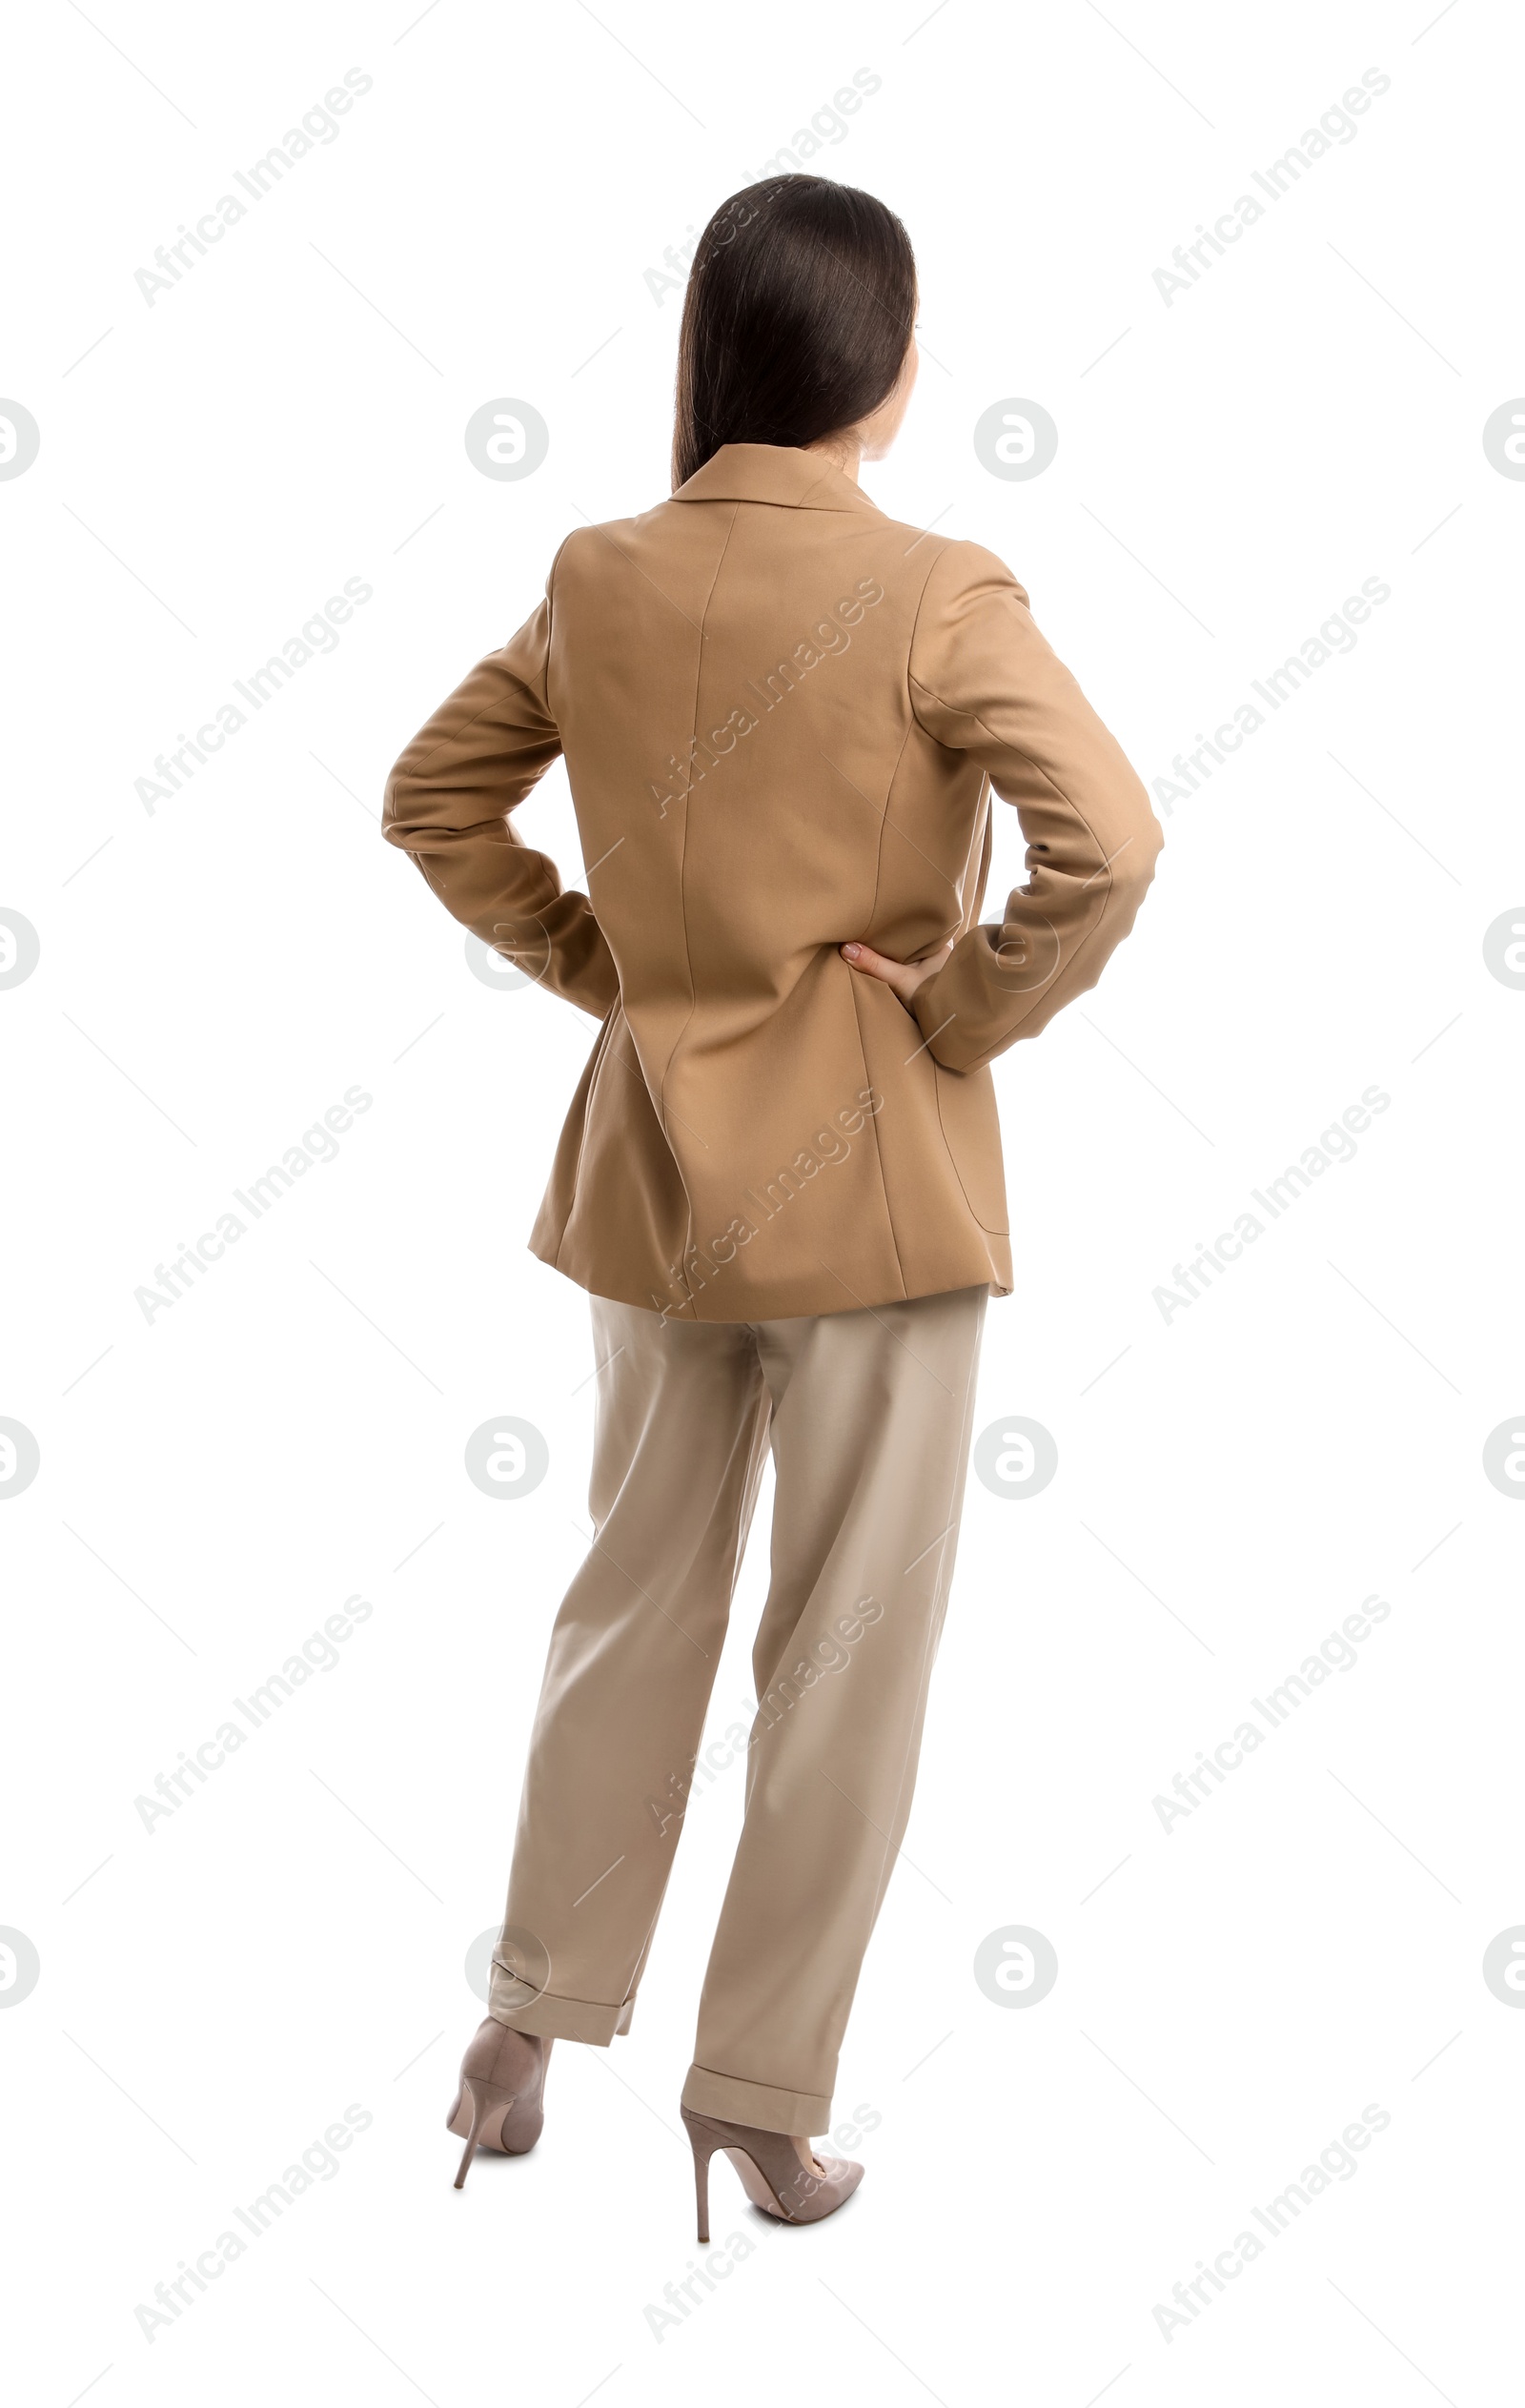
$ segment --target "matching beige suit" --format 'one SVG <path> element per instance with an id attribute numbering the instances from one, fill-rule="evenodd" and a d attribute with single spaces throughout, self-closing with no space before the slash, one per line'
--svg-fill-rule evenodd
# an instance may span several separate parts
<path id="1" fill-rule="evenodd" d="M 525 2030 L 603 2042 L 626 2028 L 668 1875 L 762 1460 L 775 1459 L 772 1582 L 753 1658 L 760 1707 L 746 1754 L 744 1823 L 705 1983 L 685 2104 L 743 2123 L 807 2134 L 826 2129 L 838 2052 L 861 1963 L 908 1813 L 926 1690 L 951 1575 L 985 1300 L 1012 1287 L 1005 1187 L 989 1061 L 1096 981 L 1151 880 L 1161 834 L 1138 777 L 1033 623 L 1023 589 L 990 553 L 887 520 L 851 480 L 802 450 L 732 444 L 651 512 L 569 536 L 531 620 L 476 668 L 400 757 L 388 786 L 383 828 L 465 926 L 600 1022 L 531 1240 L 534 1251 L 591 1292 L 599 1387 L 591 1551 L 557 1619 L 526 1778 L 491 2012 Z M 565 758 L 590 892 L 567 891 L 511 815 L 558 754 Z M 1019 811 L 1028 873 L 997 924 L 981 925 L 992 792 Z M 925 957 L 952 935 L 954 949 L 907 1007 L 837 950 L 856 937 L 899 959 Z"/>

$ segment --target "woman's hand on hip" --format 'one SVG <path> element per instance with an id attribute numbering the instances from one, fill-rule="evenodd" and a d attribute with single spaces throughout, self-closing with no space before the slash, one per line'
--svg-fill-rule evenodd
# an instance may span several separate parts
<path id="1" fill-rule="evenodd" d="M 945 965 L 956 940 L 951 937 L 927 958 L 911 962 L 899 962 L 880 953 L 864 942 L 844 943 L 840 949 L 842 955 L 856 971 L 886 983 L 907 1008 L 920 986 Z"/>

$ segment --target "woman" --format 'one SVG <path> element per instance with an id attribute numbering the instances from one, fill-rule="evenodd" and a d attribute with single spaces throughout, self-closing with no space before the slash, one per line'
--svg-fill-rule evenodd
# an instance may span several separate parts
<path id="1" fill-rule="evenodd" d="M 672 498 L 637 518 L 573 532 L 556 556 L 543 602 L 510 643 L 482 661 L 402 755 L 387 789 L 384 830 L 469 929 L 600 1022 L 530 1245 L 590 1293 L 599 1389 L 590 1550 L 554 1625 L 486 2019 L 468 2049 L 450 2128 L 474 2149 L 533 2147 L 552 2038 L 604 2044 L 626 2030 L 668 1876 L 764 1456 L 776 1463 L 771 1584 L 753 1656 L 759 1708 L 748 1749 L 744 1821 L 705 1979 L 681 2111 L 693 2146 L 702 2240 L 709 2155 L 724 2149 L 757 2205 L 796 2223 L 827 2215 L 857 2187 L 861 2167 L 816 2155 L 860 1965 L 906 1826 L 929 1676 L 952 1568 L 986 1298 L 1012 1289 L 992 1059 L 1095 982 L 1150 881 L 1161 834 L 1134 772 L 1031 622 L 1024 590 L 987 551 L 886 520 L 858 486 L 858 463 L 888 450 L 915 382 L 915 260 L 900 220 L 868 194 L 799 173 L 740 193 L 710 220 L 695 256 L 681 333 Z M 565 758 L 592 893 L 568 892 L 509 816 L 559 753 Z M 1028 875 L 997 926 L 980 926 L 992 791 L 1020 814 Z"/>

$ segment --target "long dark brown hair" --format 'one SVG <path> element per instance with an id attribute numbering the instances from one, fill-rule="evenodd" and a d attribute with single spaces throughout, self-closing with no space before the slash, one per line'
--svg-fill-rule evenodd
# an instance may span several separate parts
<path id="1" fill-rule="evenodd" d="M 684 300 L 678 364 L 672 473 L 676 490 L 723 445 L 737 441 L 801 447 L 851 426 L 884 401 L 894 386 L 910 346 L 916 310 L 916 271 L 911 243 L 900 219 L 873 195 L 824 178 L 793 173 L 740 191 L 715 212 L 697 246 Z"/>

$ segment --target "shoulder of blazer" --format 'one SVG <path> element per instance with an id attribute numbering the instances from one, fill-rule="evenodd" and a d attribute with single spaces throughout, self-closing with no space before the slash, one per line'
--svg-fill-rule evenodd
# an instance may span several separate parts
<path id="1" fill-rule="evenodd" d="M 654 524 L 674 508 L 668 500 L 644 512 L 600 522 L 587 522 L 568 532 L 557 550 L 547 581 L 547 595 L 563 560 L 571 567 L 596 556 L 596 548 L 600 545 L 622 551 L 626 538 L 647 533 Z"/>
<path id="2" fill-rule="evenodd" d="M 971 602 L 986 593 L 1010 595 L 1026 607 L 1030 607 L 1028 593 L 1010 568 L 994 553 L 971 540 L 946 538 L 931 567 L 924 593 L 924 606 L 950 608 Z"/>
<path id="3" fill-rule="evenodd" d="M 939 630 L 946 636 L 951 624 L 990 604 L 998 609 L 1015 601 L 1026 612 L 1029 607 L 1027 593 L 1002 561 L 987 549 L 966 539 L 940 538 L 916 602 L 907 645 L 907 674 L 915 684 L 917 654 L 937 646 Z"/>

